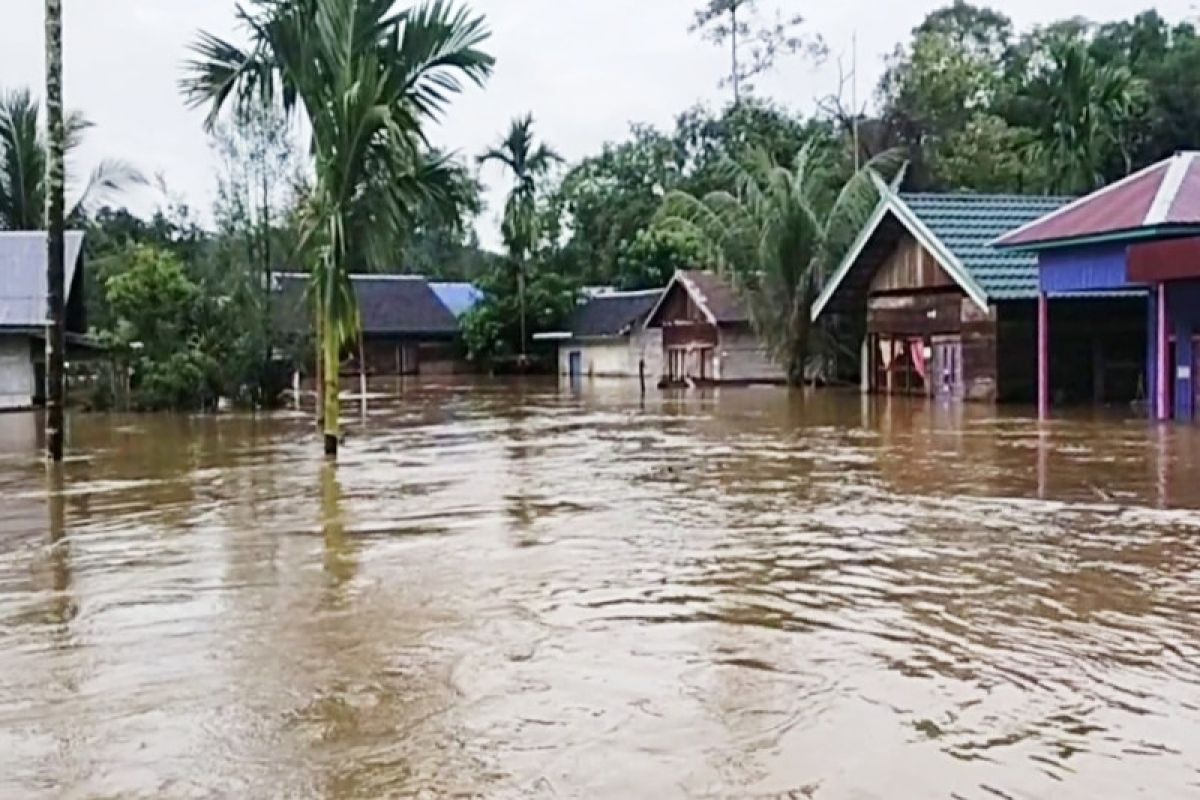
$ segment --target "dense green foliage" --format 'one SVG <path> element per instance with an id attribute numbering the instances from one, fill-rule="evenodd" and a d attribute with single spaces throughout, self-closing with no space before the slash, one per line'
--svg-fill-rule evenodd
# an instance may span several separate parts
<path id="1" fill-rule="evenodd" d="M 185 207 L 174 207 L 146 222 L 121 211 L 103 208 L 88 221 L 86 247 L 88 255 L 87 284 L 89 326 L 96 339 L 107 347 L 105 359 L 85 365 L 99 376 L 85 401 L 95 407 L 194 410 L 212 408 L 221 397 L 244 406 L 272 404 L 284 387 L 288 358 L 297 344 L 269 326 L 269 299 L 263 287 L 260 263 L 244 247 L 249 223 L 245 218 L 214 234 L 198 227 Z M 288 229 L 272 229 L 272 238 L 281 244 L 296 237 Z M 287 246 L 280 244 L 281 260 Z"/>
<path id="2" fill-rule="evenodd" d="M 859 121 L 868 135 L 867 148 L 905 147 L 913 162 L 909 183 L 916 188 L 1065 193 L 1083 193 L 1183 148 L 1193 147 L 1200 136 L 1200 85 L 1192 77 L 1200 62 L 1200 37 L 1191 21 L 1171 26 L 1152 10 L 1129 21 L 1095 25 L 1077 17 L 1017 35 L 1010 20 L 1000 12 L 959 1 L 928 16 L 907 46 L 898 48 L 880 85 L 880 116 Z"/>

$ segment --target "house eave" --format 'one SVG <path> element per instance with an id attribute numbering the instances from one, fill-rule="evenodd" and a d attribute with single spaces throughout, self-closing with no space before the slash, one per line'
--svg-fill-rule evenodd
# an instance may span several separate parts
<path id="1" fill-rule="evenodd" d="M 989 301 L 988 296 L 962 263 L 920 219 L 896 192 L 881 179 L 873 175 L 881 199 L 876 209 L 830 280 L 820 294 L 810 313 L 810 318 L 815 322 L 819 319 L 833 298 L 874 234 L 890 211 L 901 224 L 934 258 L 942 269 L 947 273 L 981 310 L 987 311 Z"/>

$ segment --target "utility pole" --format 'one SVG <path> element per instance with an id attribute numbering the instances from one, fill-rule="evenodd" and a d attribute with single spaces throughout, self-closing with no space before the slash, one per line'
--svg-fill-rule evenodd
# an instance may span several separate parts
<path id="1" fill-rule="evenodd" d="M 64 425 L 65 267 L 64 224 L 65 144 L 62 48 L 62 0 L 45 0 L 45 15 L 46 96 L 48 140 L 46 192 L 47 276 L 46 386 L 46 409 L 45 426 L 47 457 L 54 462 L 62 462 L 64 453 Z"/>

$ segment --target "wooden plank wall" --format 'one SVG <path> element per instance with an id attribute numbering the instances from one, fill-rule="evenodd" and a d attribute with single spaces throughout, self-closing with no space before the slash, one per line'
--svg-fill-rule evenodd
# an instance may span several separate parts
<path id="1" fill-rule="evenodd" d="M 997 314 L 994 304 L 984 311 L 969 298 L 963 297 L 961 301 L 961 333 L 964 397 L 968 400 L 993 402 L 997 399 L 998 385 L 998 355 Z"/>
<path id="2" fill-rule="evenodd" d="M 870 294 L 901 291 L 958 288 L 953 279 L 941 269 L 934 257 L 930 254 L 912 236 L 905 236 L 900 241 L 893 252 L 880 266 L 870 284 Z"/>
<path id="3" fill-rule="evenodd" d="M 961 328 L 961 312 L 963 296 L 960 291 L 935 294 L 897 294 L 870 298 L 868 309 L 868 331 L 872 333 L 916 335 L 926 336 L 936 334 L 958 333 Z"/>
<path id="4" fill-rule="evenodd" d="M 692 324 L 682 323 L 667 325 L 662 328 L 663 347 L 676 347 L 693 345 L 706 346 L 716 346 L 719 341 L 719 335 L 716 327 L 710 324 Z"/>
<path id="5" fill-rule="evenodd" d="M 934 336 L 959 336 L 962 344 L 962 372 L 965 399 L 991 402 L 997 395 L 997 320 L 994 308 L 981 309 L 970 299 L 927 251 L 911 236 L 904 236 L 871 281 L 867 320 L 869 333 L 903 337 L 919 336 L 929 341 Z"/>

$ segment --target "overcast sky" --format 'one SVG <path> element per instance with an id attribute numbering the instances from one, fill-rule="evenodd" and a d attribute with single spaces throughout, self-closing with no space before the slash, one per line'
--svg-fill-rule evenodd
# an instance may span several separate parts
<path id="1" fill-rule="evenodd" d="M 571 160 L 595 151 L 605 141 L 621 138 L 632 121 L 668 127 L 678 112 L 698 102 L 721 104 L 727 95 L 717 87 L 727 56 L 687 31 L 698 0 L 471 0 L 471 6 L 487 16 L 493 35 L 488 47 L 497 58 L 496 72 L 484 89 L 473 89 L 456 100 L 445 120 L 432 132 L 436 143 L 472 156 L 497 138 L 513 116 L 530 110 L 536 115 L 538 133 Z M 66 101 L 96 123 L 72 167 L 81 175 L 104 156 L 130 160 L 147 173 L 163 175 L 171 189 L 201 211 L 209 208 L 214 190 L 214 165 L 198 112 L 186 110 L 176 89 L 187 47 L 199 29 L 234 36 L 234 0 L 65 0 Z M 870 99 L 887 55 L 930 10 L 948 4 L 949 0 L 825 0 L 821 2 L 777 1 L 786 11 L 806 14 L 809 31 L 822 35 L 833 53 L 849 53 L 852 35 L 857 31 L 860 100 Z M 0 33 L 0 90 L 31 86 L 40 94 L 43 78 L 42 0 L 0 0 L 4 13 Z M 995 0 L 991 5 L 1012 16 L 1019 29 L 1080 13 L 1096 21 L 1125 18 L 1152 5 L 1148 0 Z M 833 57 L 819 69 L 801 59 L 788 59 L 758 84 L 758 93 L 794 108 L 811 110 L 815 99 L 837 90 L 837 68 Z M 485 244 L 496 245 L 495 218 L 502 204 L 503 176 L 487 171 L 490 208 L 478 224 Z M 1172 22 L 1196 13 L 1195 0 L 1160 0 L 1156 8 Z M 147 196 L 133 205 L 144 211 L 156 202 Z M 767 9 L 777 0 L 762 0 Z"/>

